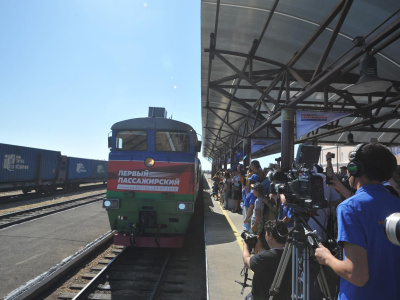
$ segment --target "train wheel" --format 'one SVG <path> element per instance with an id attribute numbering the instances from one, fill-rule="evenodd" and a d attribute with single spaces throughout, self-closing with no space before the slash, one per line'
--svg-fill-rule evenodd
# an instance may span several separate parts
<path id="1" fill-rule="evenodd" d="M 24 188 L 23 187 L 22 191 L 24 194 L 28 194 L 31 190 L 32 189 Z"/>
<path id="2" fill-rule="evenodd" d="M 57 189 L 57 186 L 53 184 L 53 185 L 50 186 L 50 193 L 55 193 Z"/>
<path id="3" fill-rule="evenodd" d="M 39 194 L 43 193 L 44 195 L 45 191 L 43 186 L 38 186 L 40 187 L 35 188 L 35 192 Z"/>
<path id="4" fill-rule="evenodd" d="M 49 185 L 45 185 L 43 188 L 43 193 L 46 194 L 47 194 L 51 193 L 51 186 Z"/>

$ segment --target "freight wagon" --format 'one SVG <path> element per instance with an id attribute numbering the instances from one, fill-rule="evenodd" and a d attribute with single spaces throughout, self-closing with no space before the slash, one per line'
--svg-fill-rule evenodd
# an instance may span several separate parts
<path id="1" fill-rule="evenodd" d="M 32 191 L 43 193 L 54 192 L 57 188 L 74 189 L 85 183 L 96 183 L 101 182 L 105 183 L 107 179 L 108 162 L 106 161 L 69 157 L 63 155 L 58 151 L 47 150 L 6 144 L 0 144 L 0 161 L 1 165 L 0 174 L 0 191 L 6 191 L 21 190 L 25 193 Z"/>

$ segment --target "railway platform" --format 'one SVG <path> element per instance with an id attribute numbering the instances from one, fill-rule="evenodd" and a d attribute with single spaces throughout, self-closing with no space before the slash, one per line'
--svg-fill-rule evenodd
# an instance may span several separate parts
<path id="1" fill-rule="evenodd" d="M 240 235 L 243 230 L 243 220 L 241 214 L 231 212 L 230 210 L 223 210 L 218 201 L 213 200 L 209 195 L 209 191 L 205 185 L 204 190 L 204 214 L 207 266 L 208 279 L 207 277 L 209 300 L 227 299 L 231 300 L 240 299 L 244 299 L 247 294 L 251 292 L 251 287 L 246 287 L 242 295 L 242 285 L 236 282 L 237 281 L 244 283 L 244 277 L 240 276 L 243 268 L 242 251 L 243 247 Z M 249 269 L 248 274 L 249 278 L 253 278 L 253 273 Z M 211 179 L 207 178 L 208 187 L 211 188 Z M 247 279 L 247 284 L 251 286 L 251 281 Z"/>
<path id="2" fill-rule="evenodd" d="M 99 201 L 91 204 L 71 209 L 54 214 L 0 230 L 0 251 L 3 255 L 0 256 L 1 273 L 0 274 L 0 299 L 4 298 L 12 292 L 17 290 L 50 269 L 109 231 L 109 226 L 106 212 Z"/>

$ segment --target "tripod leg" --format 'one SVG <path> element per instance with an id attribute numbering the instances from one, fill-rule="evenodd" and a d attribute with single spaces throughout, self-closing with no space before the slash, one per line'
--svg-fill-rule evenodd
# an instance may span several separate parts
<path id="1" fill-rule="evenodd" d="M 308 300 L 310 295 L 309 280 L 309 251 L 308 247 L 307 247 L 303 249 L 303 299 Z"/>
<path id="2" fill-rule="evenodd" d="M 293 243 L 292 251 L 293 255 L 292 256 L 292 300 L 298 299 L 298 255 L 298 249 Z"/>
<path id="3" fill-rule="evenodd" d="M 291 256 L 291 243 L 287 242 L 285 245 L 283 253 L 276 273 L 272 284 L 270 290 L 270 296 L 269 300 L 272 300 L 274 296 L 275 295 L 279 292 L 279 288 L 283 278 L 288 263 Z"/>
<path id="4" fill-rule="evenodd" d="M 329 288 L 324 271 L 322 266 L 320 266 L 320 271 L 317 277 L 320 288 L 323 294 L 326 299 L 332 300 L 332 296 L 331 296 Z"/>
<path id="5" fill-rule="evenodd" d="M 242 284 L 242 289 L 241 294 L 245 293 L 244 292 L 244 289 L 247 287 L 252 287 L 252 285 L 248 285 L 246 282 L 248 281 L 246 280 L 252 281 L 252 279 L 248 278 L 248 268 L 245 266 L 244 266 L 240 274 L 242 275 L 240 276 L 244 276 L 244 282 L 242 283 L 238 281 L 235 280 L 235 282 L 240 284 L 241 286 Z M 244 274 L 244 275 L 241 274 L 245 273 Z"/>

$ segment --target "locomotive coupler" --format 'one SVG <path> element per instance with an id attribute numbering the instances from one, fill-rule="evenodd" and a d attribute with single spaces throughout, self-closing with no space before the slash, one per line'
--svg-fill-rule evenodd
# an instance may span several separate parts
<path id="1" fill-rule="evenodd" d="M 136 224 L 130 223 L 128 225 L 130 229 L 130 232 L 129 237 L 130 243 L 132 247 L 136 246 L 135 235 L 136 237 Z"/>

